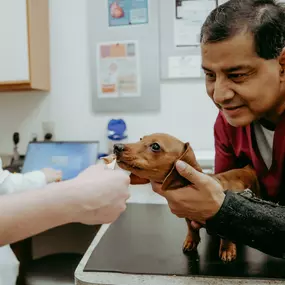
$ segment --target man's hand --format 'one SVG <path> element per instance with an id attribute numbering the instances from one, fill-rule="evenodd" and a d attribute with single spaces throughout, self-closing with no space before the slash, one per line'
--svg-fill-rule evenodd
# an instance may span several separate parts
<path id="1" fill-rule="evenodd" d="M 175 190 L 162 191 L 161 184 L 152 183 L 153 190 L 167 199 L 171 212 L 181 218 L 188 218 L 194 221 L 193 225 L 197 228 L 201 224 L 205 224 L 206 220 L 214 216 L 219 210 L 224 200 L 225 196 L 222 186 L 215 180 L 207 175 L 197 171 L 189 165 L 179 160 L 176 165 L 177 170 L 181 176 L 185 177 L 192 184 L 189 186 Z"/>

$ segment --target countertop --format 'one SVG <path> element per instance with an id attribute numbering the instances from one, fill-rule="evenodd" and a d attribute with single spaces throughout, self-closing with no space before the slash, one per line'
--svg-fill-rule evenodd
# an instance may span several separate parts
<path id="1" fill-rule="evenodd" d="M 75 284 L 80 285 L 137 285 L 141 284 L 150 285 L 190 285 L 202 285 L 229 284 L 233 285 L 242 284 L 249 285 L 285 284 L 285 280 L 275 280 L 271 278 L 268 279 L 264 278 L 243 278 L 211 276 L 179 276 L 138 274 L 107 272 L 91 272 L 83 271 L 90 257 L 107 231 L 111 225 L 103 225 L 89 247 L 77 268 L 75 272 Z M 131 191 L 132 195 L 128 203 L 134 204 L 139 203 L 156 204 L 165 205 L 166 203 L 165 199 L 159 196 L 151 190 L 150 185 L 143 185 L 139 186 L 131 186 Z M 258 258 L 262 259 L 264 255 L 255 252 L 255 250 L 249 250 L 248 254 L 252 256 L 251 259 Z M 255 264 L 251 265 L 251 270 L 255 270 Z"/>

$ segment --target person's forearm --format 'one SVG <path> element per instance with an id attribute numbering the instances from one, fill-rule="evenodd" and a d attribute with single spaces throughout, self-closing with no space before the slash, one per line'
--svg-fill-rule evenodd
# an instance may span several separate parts
<path id="1" fill-rule="evenodd" d="M 63 182 L 47 185 L 44 189 L 0 196 L 0 246 L 12 243 L 34 235 L 51 228 L 67 223 L 72 222 L 74 217 L 75 208 L 72 200 L 67 193 L 69 182 Z"/>
<path id="2" fill-rule="evenodd" d="M 254 197 L 248 191 L 238 194 L 227 191 L 224 203 L 217 214 L 206 222 L 206 228 L 208 233 L 212 234 L 216 234 L 222 238 L 226 238 L 234 242 L 239 242 L 276 257 L 280 257 L 285 258 L 285 208 L 276 204 L 264 201 Z"/>

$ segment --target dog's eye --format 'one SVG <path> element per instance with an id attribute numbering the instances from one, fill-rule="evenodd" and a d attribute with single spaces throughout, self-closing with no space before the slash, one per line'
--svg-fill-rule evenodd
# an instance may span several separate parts
<path id="1" fill-rule="evenodd" d="M 159 144 L 157 143 L 153 143 L 151 146 L 152 151 L 156 151 L 154 152 L 160 151 L 160 149 L 161 149 Z"/>

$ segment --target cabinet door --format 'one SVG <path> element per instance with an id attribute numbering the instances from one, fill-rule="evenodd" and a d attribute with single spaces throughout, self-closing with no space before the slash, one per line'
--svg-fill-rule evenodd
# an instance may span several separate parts
<path id="1" fill-rule="evenodd" d="M 27 7 L 26 0 L 0 0 L 0 84 L 12 82 L 24 82 L 29 81 L 29 59 L 28 36 Z"/>

